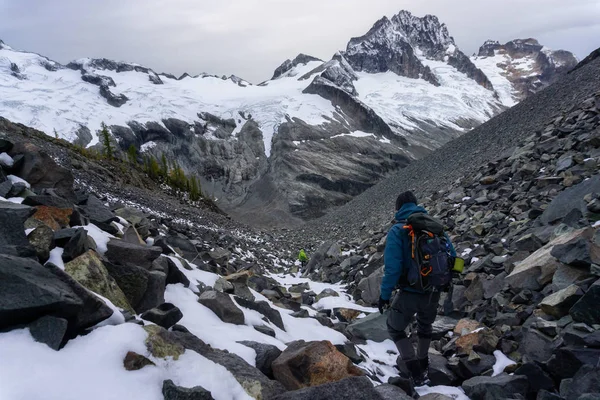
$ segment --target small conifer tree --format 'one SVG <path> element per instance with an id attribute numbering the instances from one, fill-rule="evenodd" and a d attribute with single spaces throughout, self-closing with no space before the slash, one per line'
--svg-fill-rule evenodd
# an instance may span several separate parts
<path id="1" fill-rule="evenodd" d="M 112 144 L 110 140 L 110 134 L 108 130 L 108 128 L 104 122 L 102 122 L 101 125 L 101 135 L 103 143 L 104 149 L 104 156 L 109 159 L 113 159 L 113 151 Z"/>

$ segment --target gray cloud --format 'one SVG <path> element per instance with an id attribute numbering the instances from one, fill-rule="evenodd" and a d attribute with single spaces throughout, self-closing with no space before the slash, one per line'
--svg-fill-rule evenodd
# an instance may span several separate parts
<path id="1" fill-rule="evenodd" d="M 63 63 L 82 57 L 104 57 L 140 63 L 157 70 L 179 74 L 184 72 L 195 73 L 235 74 L 255 82 L 270 78 L 273 70 L 283 61 L 302 52 L 328 60 L 336 50 L 344 49 L 350 37 L 363 35 L 382 15 L 390 16 L 405 8 L 417 15 L 434 14 L 447 24 L 459 47 L 468 54 L 474 53 L 485 40 L 494 39 L 503 42 L 516 38 L 534 37 L 550 48 L 571 50 L 581 59 L 600 45 L 600 2 L 596 0 L 578 0 L 571 2 L 560 0 L 273 0 L 83 0 L 0 0 L 0 38 L 14 47 L 37 52 Z"/>

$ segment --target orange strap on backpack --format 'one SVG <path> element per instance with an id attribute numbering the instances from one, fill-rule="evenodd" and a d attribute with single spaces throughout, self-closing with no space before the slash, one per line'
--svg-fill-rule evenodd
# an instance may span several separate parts
<path id="1" fill-rule="evenodd" d="M 402 227 L 409 230 L 408 234 L 411 239 L 411 251 L 412 257 L 414 260 L 415 256 L 415 233 L 413 228 L 412 225 L 406 225 Z"/>

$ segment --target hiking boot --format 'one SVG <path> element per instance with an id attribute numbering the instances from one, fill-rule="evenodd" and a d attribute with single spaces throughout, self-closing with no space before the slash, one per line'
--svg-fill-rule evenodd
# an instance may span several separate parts
<path id="1" fill-rule="evenodd" d="M 406 367 L 409 372 L 415 386 L 423 386 L 423 373 L 421 367 L 421 360 L 416 359 L 412 359 L 404 362 Z"/>
<path id="2" fill-rule="evenodd" d="M 429 377 L 428 376 L 429 363 L 429 359 L 430 358 L 426 357 L 418 360 L 419 364 L 419 372 L 420 372 L 419 376 L 413 376 L 415 386 L 420 386 L 429 385 L 430 381 Z"/>

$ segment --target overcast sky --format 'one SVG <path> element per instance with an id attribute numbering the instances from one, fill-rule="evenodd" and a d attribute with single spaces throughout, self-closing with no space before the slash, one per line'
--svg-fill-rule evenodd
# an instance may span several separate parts
<path id="1" fill-rule="evenodd" d="M 197 74 L 203 72 L 224 75 L 235 74 L 256 83 L 271 78 L 274 69 L 284 61 L 302 52 L 328 60 L 336 50 L 344 49 L 350 37 L 363 35 L 383 15 L 392 16 L 404 8 L 419 16 L 434 14 L 446 23 L 458 46 L 470 56 L 486 39 L 493 39 L 504 42 L 517 38 L 534 37 L 550 48 L 571 50 L 580 60 L 600 45 L 600 0 L 69 0 L 0 0 L 0 39 L 15 48 L 37 52 L 62 63 L 83 57 L 100 57 L 140 63 L 160 72 Z"/>

